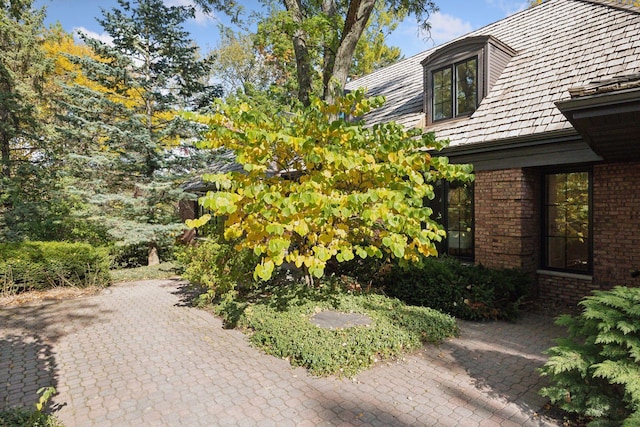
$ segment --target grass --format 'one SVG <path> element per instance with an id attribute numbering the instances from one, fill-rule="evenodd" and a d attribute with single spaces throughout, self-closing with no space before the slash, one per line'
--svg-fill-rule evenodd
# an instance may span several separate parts
<path id="1" fill-rule="evenodd" d="M 146 266 L 134 268 L 118 269 L 112 270 L 110 271 L 112 280 L 115 283 L 120 282 L 170 278 L 179 275 L 179 267 L 177 264 L 170 262 L 166 262 L 153 266 Z"/>
<path id="2" fill-rule="evenodd" d="M 396 299 L 373 293 L 350 292 L 328 284 L 317 288 L 292 284 L 284 286 L 263 288 L 243 299 L 234 293 L 227 294 L 214 308 L 217 314 L 222 316 L 227 327 L 239 327 L 248 333 L 253 344 L 272 356 L 288 359 L 292 365 L 305 367 L 313 374 L 319 376 L 335 375 L 351 377 L 380 360 L 398 358 L 404 354 L 418 350 L 426 343 L 438 343 L 448 337 L 457 335 L 458 328 L 454 318 L 430 308 L 409 306 Z M 312 315 L 323 310 L 335 310 L 368 315 L 373 321 L 372 326 L 357 326 L 344 329 L 326 329 L 318 327 L 309 321 Z"/>

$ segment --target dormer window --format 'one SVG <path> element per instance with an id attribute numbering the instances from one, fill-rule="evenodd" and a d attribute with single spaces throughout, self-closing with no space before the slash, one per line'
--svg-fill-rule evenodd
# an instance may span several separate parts
<path id="1" fill-rule="evenodd" d="M 479 36 L 466 38 L 452 43 L 437 50 L 422 61 L 424 72 L 425 97 L 424 101 L 428 124 L 440 121 L 470 116 L 474 113 L 511 58 L 517 53 L 496 39 L 490 36 Z"/>
<path id="2" fill-rule="evenodd" d="M 473 57 L 432 72 L 432 101 L 433 121 L 448 119 L 455 117 L 470 115 L 474 112 L 477 106 L 478 92 L 478 61 L 477 57 Z"/>

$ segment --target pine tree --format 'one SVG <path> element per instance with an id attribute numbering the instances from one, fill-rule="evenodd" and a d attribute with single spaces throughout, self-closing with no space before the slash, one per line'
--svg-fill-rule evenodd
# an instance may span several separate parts
<path id="1" fill-rule="evenodd" d="M 101 217 L 115 240 L 124 245 L 148 244 L 150 265 L 158 262 L 158 248 L 182 228 L 175 211 L 176 202 L 182 196 L 177 177 L 189 169 L 187 162 L 192 151 L 188 143 L 195 137 L 195 126 L 176 113 L 180 110 L 196 110 L 220 95 L 219 89 L 206 83 L 211 63 L 198 57 L 197 47 L 182 28 L 183 21 L 194 16 L 194 9 L 186 6 L 165 6 L 162 0 L 139 0 L 133 2 L 118 0 L 119 7 L 103 13 L 103 18 L 97 20 L 113 39 L 111 44 L 84 37 L 85 41 L 98 57 L 74 57 L 85 76 L 100 87 L 75 84 L 67 89 L 70 101 L 66 104 L 64 133 L 67 143 L 71 145 L 69 163 L 74 172 L 75 184 L 70 189 L 86 196 L 94 208 L 93 215 Z"/>
<path id="2" fill-rule="evenodd" d="M 55 184 L 54 148 L 51 144 L 51 128 L 47 127 L 48 97 L 44 94 L 54 65 L 44 52 L 45 30 L 43 25 L 44 9 L 35 10 L 30 0 L 0 1 L 0 235 L 4 239 L 42 238 L 40 231 L 46 231 L 47 219 L 51 217 L 50 190 Z M 38 226 L 43 224 L 44 228 L 37 230 Z"/>

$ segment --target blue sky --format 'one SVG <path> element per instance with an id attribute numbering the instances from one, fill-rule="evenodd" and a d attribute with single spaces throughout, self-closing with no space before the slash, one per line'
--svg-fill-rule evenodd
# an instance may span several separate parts
<path id="1" fill-rule="evenodd" d="M 440 10 L 430 18 L 432 27 L 431 34 L 432 40 L 425 40 L 424 35 L 418 32 L 418 26 L 414 19 L 408 17 L 388 39 L 388 44 L 400 47 L 406 58 L 441 43 L 489 24 L 525 8 L 528 2 L 520 0 L 435 0 Z M 101 27 L 95 19 L 102 16 L 101 9 L 110 9 L 117 5 L 116 0 L 35 0 L 35 6 L 47 6 L 47 25 L 59 21 L 67 32 L 71 32 L 80 29 L 96 37 L 105 36 Z M 184 26 L 205 52 L 216 47 L 218 35 L 217 18 L 226 24 L 226 17 L 205 16 L 201 14 Z M 242 0 L 238 2 L 248 9 L 256 6 L 257 0 Z M 164 0 L 167 5 L 188 4 L 191 0 Z"/>

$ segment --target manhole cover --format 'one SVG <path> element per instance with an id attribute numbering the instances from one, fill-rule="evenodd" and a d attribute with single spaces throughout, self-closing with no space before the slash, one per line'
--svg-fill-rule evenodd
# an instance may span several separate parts
<path id="1" fill-rule="evenodd" d="M 362 314 L 341 312 L 328 310 L 320 312 L 312 316 L 310 320 L 314 324 L 319 327 L 329 329 L 342 329 L 357 326 L 370 326 L 372 323 L 372 319 L 368 316 Z"/>

